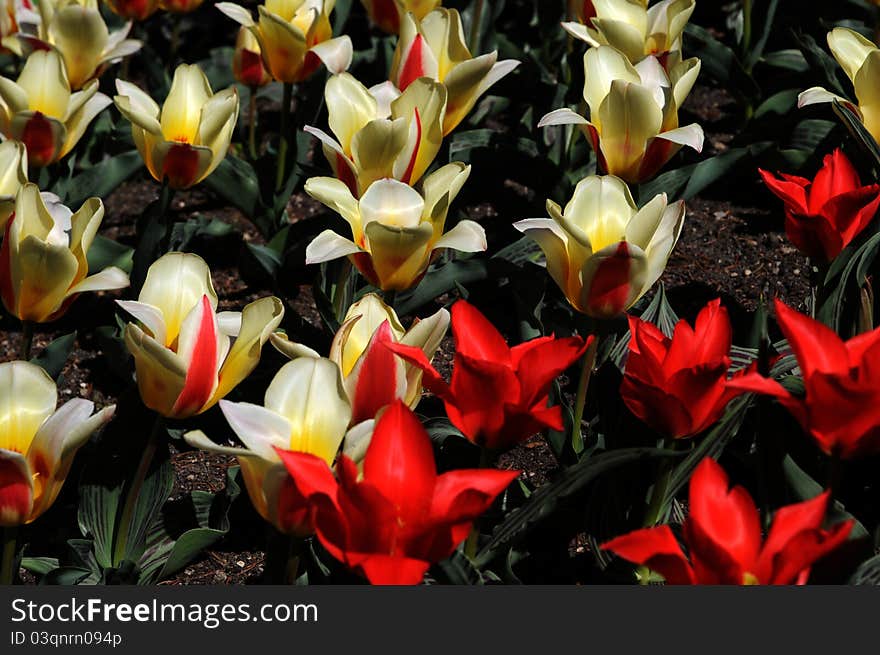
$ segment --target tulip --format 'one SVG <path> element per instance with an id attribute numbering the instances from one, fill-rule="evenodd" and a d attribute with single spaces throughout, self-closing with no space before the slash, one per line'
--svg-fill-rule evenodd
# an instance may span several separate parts
<path id="1" fill-rule="evenodd" d="M 220 409 L 245 448 L 218 446 L 200 431 L 188 432 L 184 437 L 188 444 L 206 451 L 234 456 L 238 460 L 249 496 L 258 513 L 282 533 L 304 537 L 313 533 L 308 505 L 299 497 L 275 448 L 310 454 L 329 466 L 333 464 L 351 417 L 351 409 L 343 389 L 338 368 L 333 362 L 322 358 L 301 358 L 286 364 L 277 373 L 267 389 L 263 406 L 247 403 L 236 403 L 220 400 Z"/>
<path id="2" fill-rule="evenodd" d="M 0 231 L 5 230 L 7 221 L 14 211 L 15 199 L 19 189 L 28 182 L 27 173 L 27 152 L 24 145 L 18 141 L 8 140 L 0 144 Z"/>
<path id="3" fill-rule="evenodd" d="M 851 29 L 838 27 L 828 33 L 827 41 L 833 55 L 853 84 L 857 100 L 855 104 L 820 87 L 812 87 L 802 92 L 797 99 L 800 107 L 837 100 L 851 110 L 863 123 L 865 128 L 876 140 L 880 141 L 880 94 L 878 94 L 878 80 L 880 80 L 880 51 L 874 43 Z"/>
<path id="4" fill-rule="evenodd" d="M 472 56 L 466 44 L 459 14 L 456 10 L 439 8 L 433 11 L 420 21 L 410 14 L 403 16 L 400 34 L 391 67 L 390 80 L 403 92 L 419 78 L 428 77 L 445 85 L 448 91 L 446 112 L 443 121 L 443 134 L 447 135 L 466 117 L 477 101 L 489 88 L 516 68 L 520 63 L 515 60 L 497 61 L 498 55 L 497 51 L 476 57 Z"/>
<path id="5" fill-rule="evenodd" d="M 263 64 L 259 42 L 249 29 L 242 27 L 238 30 L 232 62 L 233 77 L 242 84 L 254 89 L 268 84 L 272 79 Z"/>
<path id="6" fill-rule="evenodd" d="M 63 58 L 71 90 L 79 90 L 89 81 L 100 76 L 109 65 L 137 52 L 143 46 L 140 41 L 126 38 L 131 28 L 131 22 L 111 33 L 101 14 L 97 0 L 39 0 L 39 19 L 34 27 L 36 34 L 20 34 L 20 38 L 30 50 L 56 49 Z"/>
<path id="7" fill-rule="evenodd" d="M 367 89 L 351 75 L 344 73 L 330 78 L 325 88 L 329 127 L 337 139 L 314 127 L 306 126 L 305 130 L 321 140 L 324 154 L 336 177 L 344 182 L 356 197 L 360 197 L 372 183 L 383 178 L 392 178 L 411 185 L 419 181 L 436 156 L 442 143 L 447 93 L 445 86 L 425 78 L 417 80 L 401 94 L 389 82 Z"/>
<path id="8" fill-rule="evenodd" d="M 13 527 L 33 522 L 51 506 L 61 490 L 77 450 L 89 439 L 90 435 L 111 419 L 116 405 L 108 406 L 93 415 L 94 403 L 82 398 L 71 399 L 56 410 L 57 392 L 55 383 L 40 366 L 22 361 L 0 363 L 0 527 Z"/>
<path id="9" fill-rule="evenodd" d="M 39 15 L 34 11 L 34 7 L 29 0 L 0 0 L 0 45 L 0 52 L 21 55 L 21 45 L 18 37 L 22 22 L 35 22 L 39 20 Z"/>
<path id="10" fill-rule="evenodd" d="M 372 22 L 382 30 L 390 34 L 399 34 L 402 17 L 411 12 L 417 20 L 421 20 L 441 4 L 443 0 L 361 0 Z"/>
<path id="11" fill-rule="evenodd" d="M 133 139 L 151 175 L 159 182 L 165 182 L 173 189 L 186 189 L 200 182 L 213 172 L 226 156 L 238 116 L 239 100 L 236 89 L 232 87 L 213 94 L 208 79 L 198 66 L 182 64 L 175 71 L 170 91 L 161 109 L 148 95 L 130 82 L 116 80 L 117 95 L 114 101 L 120 112 L 131 122 Z"/>
<path id="12" fill-rule="evenodd" d="M 510 348 L 496 329 L 477 309 L 465 301 L 460 300 L 452 306 L 452 328 L 456 346 L 451 383 L 447 383 L 433 367 L 421 349 L 404 344 L 388 344 L 388 348 L 424 372 L 424 386 L 443 400 L 449 420 L 472 442 L 488 450 L 509 449 L 521 441 L 545 429 L 561 430 L 563 426 L 561 407 L 547 407 L 550 387 L 554 380 L 584 354 L 592 338 L 585 341 L 578 336 L 565 338 L 543 337 Z"/>
<path id="13" fill-rule="evenodd" d="M 682 33 L 695 7 L 695 0 L 663 0 L 649 7 L 646 0 L 592 0 L 590 4 L 593 12 L 592 17 L 576 22 L 563 22 L 562 27 L 572 36 L 593 46 L 608 45 L 623 53 L 631 63 L 636 64 L 649 55 L 654 55 L 664 61 L 669 53 L 681 51 Z"/>
<path id="14" fill-rule="evenodd" d="M 349 36 L 333 38 L 329 17 L 336 0 L 267 0 L 258 9 L 259 14 L 258 21 L 254 21 L 248 9 L 230 2 L 218 2 L 216 7 L 229 17 L 251 30 L 259 43 L 265 66 L 275 80 L 290 84 L 303 81 L 313 74 L 321 61 L 333 74 L 345 71 L 350 66 L 353 54 L 353 47 Z"/>
<path id="15" fill-rule="evenodd" d="M 89 198 L 75 214 L 49 194 L 42 197 L 36 184 L 26 183 L 16 196 L 14 213 L 7 222 L 0 252 L 0 296 L 8 312 L 21 320 L 43 323 L 52 321 L 64 314 L 77 295 L 84 292 L 125 288 L 129 283 L 128 277 L 120 268 L 110 267 L 88 277 L 87 253 L 104 215 L 103 203 L 97 198 Z"/>
<path id="16" fill-rule="evenodd" d="M 584 57 L 585 75 L 584 97 L 590 112 L 589 120 L 568 108 L 558 109 L 544 116 L 538 127 L 573 124 L 580 127 L 596 152 L 600 169 L 634 184 L 651 179 L 685 144 L 700 153 L 703 143 L 703 130 L 697 123 L 679 128 L 678 111 L 691 89 L 699 73 L 700 61 L 696 58 L 681 61 L 664 70 L 656 57 L 648 56 L 634 67 L 622 53 L 609 46 L 588 49 Z"/>
<path id="17" fill-rule="evenodd" d="M 568 18 L 579 23 L 586 23 L 596 15 L 596 9 L 593 0 L 568 0 L 567 4 L 568 10 Z"/>
<path id="18" fill-rule="evenodd" d="M 159 0 L 104 0 L 108 7 L 116 14 L 125 19 L 137 21 L 143 21 L 154 13 L 159 9 Z"/>
<path id="19" fill-rule="evenodd" d="M 870 224 L 880 206 L 880 184 L 862 186 L 858 173 L 840 149 L 836 149 L 833 153 L 825 156 L 823 166 L 812 181 L 797 176 L 782 174 L 782 180 L 764 170 L 759 169 L 761 176 L 768 188 L 785 202 L 785 227 L 788 238 L 802 253 L 819 262 L 830 262 Z"/>
<path id="20" fill-rule="evenodd" d="M 618 178 L 611 176 L 589 176 L 580 181 L 564 211 L 554 202 L 547 200 L 547 210 L 553 219 L 526 219 L 513 224 L 516 228 L 536 241 L 545 254 L 548 272 L 576 310 L 597 318 L 612 318 L 625 311 L 647 292 L 661 275 L 681 231 L 685 213 L 683 200 L 668 205 L 665 193 L 657 195 L 642 208 L 638 209 L 626 184 Z"/>
<path id="21" fill-rule="evenodd" d="M 28 58 L 16 82 L 0 76 L 0 129 L 6 137 L 23 142 L 27 148 L 30 165 L 42 167 L 57 161 L 70 152 L 82 136 L 91 121 L 110 103 L 110 99 L 98 91 L 98 80 L 89 81 L 82 90 L 72 93 L 61 56 L 54 50 L 33 52 Z"/>
<path id="22" fill-rule="evenodd" d="M 160 0 L 160 7 L 164 10 L 172 13 L 181 14 L 189 13 L 194 11 L 201 6 L 204 0 Z"/>
<path id="23" fill-rule="evenodd" d="M 445 166 L 423 179 L 420 192 L 401 182 L 391 179 L 375 181 L 358 201 L 340 180 L 323 177 L 309 179 L 305 186 L 306 192 L 341 215 L 351 226 L 353 242 L 329 230 L 325 230 L 310 243 L 306 251 L 306 264 L 320 263 L 347 256 L 370 283 L 384 290 L 405 290 L 417 284 L 425 273 L 435 251 L 446 247 L 466 252 L 484 251 L 487 247 L 485 233 L 481 226 L 471 220 L 462 220 L 451 230 L 443 234 L 449 204 L 453 201 L 470 173 L 470 167 L 457 162 Z"/>
<path id="24" fill-rule="evenodd" d="M 791 413 L 824 453 L 844 460 L 880 452 L 880 373 L 876 365 L 880 356 L 880 328 L 857 336 L 845 342 L 830 329 L 821 323 L 799 313 L 777 300 L 775 304 L 778 323 L 796 358 L 803 378 L 805 392 L 803 396 L 793 396 L 777 381 L 752 373 L 730 381 L 729 385 L 738 390 L 769 395 L 775 398 Z"/>
<path id="25" fill-rule="evenodd" d="M 667 438 L 683 438 L 701 433 L 720 418 L 729 400 L 739 392 L 725 385 L 730 364 L 731 328 L 727 312 L 716 298 L 701 310 L 693 328 L 684 320 L 677 322 L 672 339 L 668 338 L 654 324 L 629 316 L 631 337 L 621 393 L 625 404 L 633 414 Z"/>
<path id="26" fill-rule="evenodd" d="M 312 510 L 317 537 L 332 556 L 375 584 L 419 584 L 430 565 L 450 556 L 469 533 L 474 520 L 490 507 L 495 498 L 518 476 L 519 471 L 481 470 L 458 470 L 437 475 L 430 437 L 411 411 L 402 402 L 394 402 L 378 419 L 363 465 L 362 477 L 354 462 L 343 454 L 337 463 L 335 479 L 326 462 L 312 455 L 282 450 L 277 451 L 292 478 L 297 497 L 306 498 Z"/>
<path id="27" fill-rule="evenodd" d="M 776 513 L 766 539 L 762 541 L 760 516 L 749 493 L 741 486 L 731 488 L 726 474 L 714 460 L 706 458 L 696 468 L 691 479 L 689 491 L 689 514 L 683 525 L 683 534 L 689 557 L 684 554 L 671 529 L 667 525 L 634 531 L 605 543 L 602 547 L 634 563 L 646 566 L 662 575 L 668 584 L 778 585 L 805 584 L 814 563 L 840 546 L 846 539 L 854 524 L 852 519 L 841 522 L 826 530 L 822 526 L 830 498 L 827 491 L 813 499 L 780 508 Z"/>
<path id="28" fill-rule="evenodd" d="M 352 423 L 357 424 L 375 417 L 381 409 L 398 399 L 414 409 L 421 397 L 422 370 L 406 363 L 394 357 L 387 344 L 400 343 L 420 349 L 428 361 L 433 357 L 447 331 L 450 319 L 448 310 L 442 309 L 424 320 L 416 319 L 408 331 L 403 328 L 396 313 L 375 294 L 370 293 L 351 306 L 331 345 L 329 358 L 340 368 L 345 390 L 352 408 Z M 278 334 L 273 334 L 271 340 L 278 350 L 290 358 L 305 356 L 316 358 L 320 356 L 317 352 L 299 344 L 293 343 Z"/>
<path id="29" fill-rule="evenodd" d="M 141 324 L 127 323 L 124 334 L 125 342 L 135 361 L 138 387 L 144 404 L 167 418 L 186 418 L 206 411 L 244 380 L 258 364 L 262 347 L 284 316 L 281 301 L 274 297 L 262 298 L 247 305 L 242 312 L 216 312 L 218 300 L 212 285 L 210 271 L 203 259 L 193 254 L 173 252 L 163 256 L 151 265 L 137 301 L 116 301 Z"/>

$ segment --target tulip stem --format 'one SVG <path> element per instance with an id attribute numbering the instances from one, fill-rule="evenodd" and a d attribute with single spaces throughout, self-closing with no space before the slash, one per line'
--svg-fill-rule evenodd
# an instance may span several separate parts
<path id="1" fill-rule="evenodd" d="M 470 532 L 464 546 L 464 554 L 472 561 L 476 559 L 479 543 L 480 530 L 478 522 L 479 518 L 474 521 Z M 497 452 L 481 446 L 480 451 L 480 458 L 478 468 L 481 469 L 492 468 Z"/>
<path id="2" fill-rule="evenodd" d="M 31 357 L 31 353 L 34 334 L 34 324 L 30 321 L 24 320 L 21 322 L 22 328 L 22 334 L 20 354 L 20 359 L 23 361 L 29 361 Z"/>
<path id="3" fill-rule="evenodd" d="M 584 443 L 581 431 L 581 425 L 583 418 L 587 393 L 593 368 L 595 364 L 599 339 L 595 334 L 583 357 L 581 370 L 574 407 L 574 415 L 570 440 L 575 453 L 580 454 L 584 449 Z"/>
<path id="4" fill-rule="evenodd" d="M 286 169 L 286 162 L 289 148 L 290 134 L 290 109 L 292 97 L 292 83 L 284 83 L 283 88 L 283 95 L 281 107 L 280 126 L 280 141 L 277 158 L 276 192 L 280 191 L 284 185 Z"/>
<path id="5" fill-rule="evenodd" d="M 748 54 L 751 45 L 752 31 L 752 12 L 753 0 L 743 0 L 743 20 L 741 46 L 740 51 L 744 54 Z"/>
<path id="6" fill-rule="evenodd" d="M 256 145 L 256 130 L 257 118 L 256 95 L 256 89 L 251 86 L 249 96 L 249 118 L 248 139 L 249 153 L 252 160 L 256 160 L 258 155 Z"/>
<path id="7" fill-rule="evenodd" d="M 474 0 L 471 28 L 470 33 L 469 44 L 472 56 L 476 56 L 479 50 L 480 32 L 480 27 L 484 10 L 485 0 Z"/>
<path id="8" fill-rule="evenodd" d="M 17 527 L 0 528 L 0 533 L 2 533 L 2 563 L 0 563 L 0 585 L 13 585 L 16 575 L 15 566 L 17 539 Z"/>

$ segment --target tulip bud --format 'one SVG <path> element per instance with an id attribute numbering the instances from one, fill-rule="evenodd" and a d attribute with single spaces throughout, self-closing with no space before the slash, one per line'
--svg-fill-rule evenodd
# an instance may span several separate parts
<path id="1" fill-rule="evenodd" d="M 89 124 L 111 101 L 108 97 L 98 92 L 98 80 L 90 80 L 83 89 L 72 94 L 61 56 L 54 50 L 33 52 L 28 58 L 16 82 L 0 76 L 0 129 L 6 137 L 23 142 L 27 149 L 29 163 L 34 166 L 42 167 L 57 161 L 70 152 L 82 136 Z"/>
<path id="2" fill-rule="evenodd" d="M 615 176 L 589 176 L 578 183 L 572 198 L 563 210 L 555 203 L 548 200 L 547 209 L 553 219 L 527 219 L 513 224 L 516 228 L 536 241 L 545 254 L 548 272 L 576 310 L 597 318 L 612 318 L 624 312 L 646 293 L 661 275 L 682 228 L 685 211 L 683 200 L 668 206 L 666 194 L 657 195 L 640 210 L 636 205 L 626 184 Z"/>
<path id="3" fill-rule="evenodd" d="M 143 21 L 154 13 L 159 9 L 159 0 L 104 0 L 108 7 L 116 14 L 125 19 L 137 21 Z"/>
<path id="4" fill-rule="evenodd" d="M 207 78 L 197 65 L 180 64 L 175 71 L 171 88 L 162 109 L 145 93 L 133 84 L 120 80 L 115 81 L 118 94 L 114 99 L 117 108 L 132 123 L 132 135 L 145 164 L 156 181 L 167 182 L 172 189 L 186 189 L 200 182 L 213 172 L 226 156 L 238 116 L 239 98 L 234 86 L 214 94 Z"/>
<path id="5" fill-rule="evenodd" d="M 417 20 L 421 20 L 429 13 L 440 5 L 443 0 L 361 0 L 372 22 L 383 31 L 390 34 L 399 34 L 402 17 L 411 12 Z"/>
<path id="6" fill-rule="evenodd" d="M 232 63 L 233 74 L 236 80 L 252 89 L 268 84 L 272 79 L 263 64 L 259 42 L 248 28 L 242 27 L 238 31 Z"/>
<path id="7" fill-rule="evenodd" d="M 27 175 L 27 152 L 23 144 L 17 141 L 7 140 L 0 144 L 0 231 L 5 230 L 6 222 L 14 211 L 15 199 L 20 188 L 28 182 Z"/>

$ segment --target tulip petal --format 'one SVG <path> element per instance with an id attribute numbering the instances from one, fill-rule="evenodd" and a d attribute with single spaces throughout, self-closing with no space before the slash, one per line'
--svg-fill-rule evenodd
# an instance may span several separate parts
<path id="1" fill-rule="evenodd" d="M 28 109 L 59 119 L 65 116 L 71 95 L 70 89 L 61 55 L 56 50 L 45 50 L 32 53 L 27 59 L 17 82 L 18 86 L 26 92 L 28 100 Z"/>
<path id="2" fill-rule="evenodd" d="M 693 149 L 698 153 L 702 151 L 704 140 L 704 135 L 702 127 L 695 123 L 689 125 L 660 133 L 655 137 L 680 145 L 685 145 Z"/>
<path id="3" fill-rule="evenodd" d="M 359 423 L 374 418 L 380 410 L 395 400 L 404 396 L 406 392 L 406 380 L 404 366 L 385 345 L 394 343 L 390 324 L 386 319 L 379 327 L 372 336 L 365 349 L 343 382 L 352 404 L 352 422 Z"/>
<path id="4" fill-rule="evenodd" d="M 827 34 L 827 42 L 832 53 L 848 77 L 853 81 L 869 54 L 878 48 L 874 43 L 855 31 L 847 28 L 836 27 Z"/>
<path id="5" fill-rule="evenodd" d="M 112 100 L 102 93 L 95 93 L 78 109 L 70 114 L 65 120 L 66 136 L 58 157 L 63 157 L 75 147 L 95 117 L 108 106 L 112 104 Z"/>
<path id="6" fill-rule="evenodd" d="M 816 372 L 837 373 L 845 375 L 849 367 L 849 362 L 846 349 L 840 337 L 825 325 L 790 308 L 777 298 L 775 305 L 777 320 L 796 357 L 805 381 Z"/>
<path id="7" fill-rule="evenodd" d="M 126 346 L 135 359 L 137 381 L 141 397 L 146 406 L 167 416 L 173 415 L 173 407 L 184 387 L 186 376 L 186 368 L 182 359 L 175 353 L 144 333 L 139 327 L 133 324 L 127 324 L 124 334 Z"/>
<path id="8" fill-rule="evenodd" d="M 278 351 L 289 359 L 295 359 L 299 357 L 306 357 L 319 358 L 320 354 L 316 351 L 306 346 L 292 341 L 284 334 L 277 332 L 273 332 L 270 336 L 269 340 Z"/>
<path id="9" fill-rule="evenodd" d="M 245 27 L 250 27 L 256 25 L 249 10 L 237 4 L 229 2 L 220 2 L 215 4 L 215 7 L 227 16 Z"/>
<path id="10" fill-rule="evenodd" d="M 836 94 L 832 93 L 821 87 L 811 87 L 801 92 L 798 96 L 798 107 L 801 108 L 815 104 L 829 103 L 836 100 L 848 106 L 853 106 L 850 101 Z"/>
<path id="11" fill-rule="evenodd" d="M 219 335 L 215 312 L 208 296 L 204 295 L 200 304 L 193 308 L 181 325 L 177 351 L 178 356 L 183 360 L 187 370 L 185 385 L 173 408 L 174 415 L 181 418 L 200 412 L 211 396 L 217 384 Z"/>
<path id="12" fill-rule="evenodd" d="M 55 384 L 42 368 L 28 362 L 14 361 L 0 364 L 0 442 L 0 448 L 21 453 L 27 452 L 39 428 L 54 412 L 57 399 L 57 393 Z"/>
<path id="13" fill-rule="evenodd" d="M 326 40 L 311 47 L 310 52 L 317 56 L 324 64 L 330 73 L 337 74 L 344 72 L 350 67 L 353 57 L 353 45 L 349 36 L 344 35 L 339 37 Z"/>
<path id="14" fill-rule="evenodd" d="M 426 223 L 422 223 L 416 227 L 406 228 L 386 225 L 377 221 L 373 221 L 364 226 L 372 262 L 378 280 L 378 285 L 384 290 L 405 290 L 413 286 L 427 269 L 430 253 L 429 248 L 433 233 L 433 225 Z"/>
<path id="15" fill-rule="evenodd" d="M 664 525 L 654 528 L 641 529 L 616 538 L 602 545 L 602 550 L 609 550 L 621 557 L 636 564 L 643 565 L 663 576 L 667 584 L 697 584 L 696 577 L 679 544 L 669 527 Z"/>
<path id="16" fill-rule="evenodd" d="M 590 121 L 568 108 L 562 108 L 550 112 L 541 118 L 537 126 L 540 128 L 549 126 L 575 124 L 576 125 L 588 125 Z"/>
<path id="17" fill-rule="evenodd" d="M 461 220 L 453 229 L 443 235 L 434 245 L 434 249 L 448 248 L 464 252 L 482 252 L 486 250 L 488 246 L 485 230 L 482 226 L 471 220 Z"/>
<path id="18" fill-rule="evenodd" d="M 249 403 L 236 403 L 220 399 L 219 406 L 231 428 L 249 451 L 262 459 L 270 462 L 279 461 L 275 448 L 286 449 L 290 447 L 292 426 L 289 420 L 272 409 Z"/>
<path id="19" fill-rule="evenodd" d="M 361 219 L 357 201 L 346 184 L 338 179 L 327 177 L 313 177 L 307 180 L 304 189 L 308 194 L 338 214 L 348 222 L 352 229 L 352 234 L 356 239 L 361 235 Z"/>
<path id="20" fill-rule="evenodd" d="M 337 234 L 332 230 L 328 229 L 323 231 L 308 244 L 306 251 L 306 265 L 321 263 L 356 254 L 363 251 L 354 242 Z"/>
<path id="21" fill-rule="evenodd" d="M 29 468 L 26 460 L 20 453 L 0 448 L 0 527 L 13 527 L 21 525 L 27 522 L 30 516 L 33 505 L 33 485 Z"/>
<path id="22" fill-rule="evenodd" d="M 166 343 L 166 331 L 164 319 L 162 312 L 159 308 L 149 304 L 135 301 L 116 300 L 116 303 L 124 310 L 133 316 L 145 326 L 156 341 L 163 344 Z"/>

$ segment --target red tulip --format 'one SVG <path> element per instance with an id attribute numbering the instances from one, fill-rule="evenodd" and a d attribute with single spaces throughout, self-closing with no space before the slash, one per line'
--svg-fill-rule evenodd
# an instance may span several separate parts
<path id="1" fill-rule="evenodd" d="M 685 556 L 671 529 L 667 525 L 638 530 L 611 540 L 601 547 L 637 564 L 644 565 L 662 575 L 668 584 L 804 584 L 813 564 L 845 541 L 853 525 L 853 520 L 844 521 L 825 531 L 822 526 L 830 496 L 827 491 L 813 499 L 780 508 L 775 515 L 766 540 L 762 540 L 759 514 L 749 493 L 741 486 L 730 488 L 727 475 L 713 459 L 705 458 L 697 468 L 690 482 L 689 497 L 689 515 L 683 525 L 683 538 L 690 557 Z"/>
<path id="2" fill-rule="evenodd" d="M 880 206 L 880 184 L 862 185 L 857 172 L 839 148 L 831 154 L 825 156 L 822 169 L 817 173 L 813 181 L 793 175 L 781 174 L 782 180 L 764 170 L 759 171 L 767 187 L 785 203 L 785 227 L 788 238 L 803 254 L 820 261 L 831 261 L 871 222 Z"/>
<path id="3" fill-rule="evenodd" d="M 672 339 L 668 338 L 654 324 L 629 316 L 631 336 L 625 374 L 621 388 L 623 400 L 632 413 L 664 436 L 672 438 L 682 438 L 700 433 L 718 420 L 730 399 L 740 392 L 726 386 L 728 368 L 730 368 L 731 328 L 727 312 L 717 299 L 708 304 L 699 314 L 693 329 L 684 319 L 677 323 Z"/>
<path id="4" fill-rule="evenodd" d="M 437 475 L 430 438 L 413 413 L 399 400 L 388 407 L 378 420 L 363 463 L 363 475 L 360 480 L 357 465 L 343 454 L 336 466 L 338 481 L 323 459 L 304 453 L 278 450 L 298 492 L 311 505 L 317 537 L 331 555 L 375 584 L 418 584 L 431 564 L 449 557 L 470 532 L 473 522 L 518 475 L 519 471 L 483 470 L 458 470 Z"/>
<path id="5" fill-rule="evenodd" d="M 805 385 L 805 397 L 792 396 L 779 382 L 751 373 L 729 382 L 729 386 L 740 390 L 770 395 L 776 398 L 814 439 L 824 453 L 846 459 L 861 455 L 880 452 L 880 328 L 853 338 L 845 343 L 830 329 L 821 323 L 799 313 L 777 300 L 775 304 L 778 322 L 796 357 Z"/>
<path id="6" fill-rule="evenodd" d="M 586 341 L 577 336 L 565 338 L 543 337 L 510 348 L 501 335 L 479 311 L 461 299 L 452 306 L 452 326 L 456 347 L 451 383 L 447 383 L 433 367 L 421 349 L 400 344 L 388 344 L 393 351 L 424 372 L 423 385 L 443 400 L 449 419 L 469 440 L 486 449 L 505 449 L 546 428 L 561 430 L 563 426 L 561 407 L 547 407 L 550 384 L 584 353 L 592 337 Z"/>

